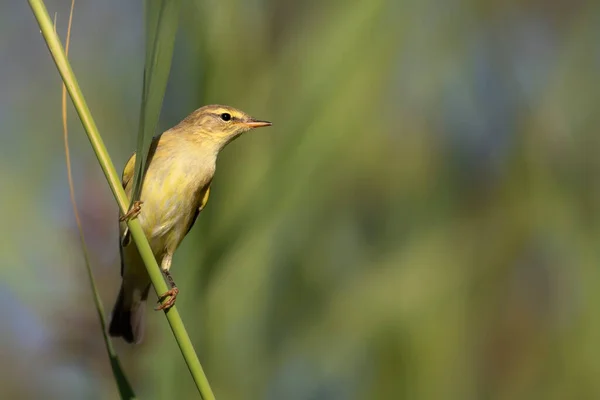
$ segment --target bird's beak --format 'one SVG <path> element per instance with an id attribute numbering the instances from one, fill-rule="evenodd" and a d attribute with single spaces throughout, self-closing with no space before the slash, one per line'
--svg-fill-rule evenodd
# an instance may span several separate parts
<path id="1" fill-rule="evenodd" d="M 256 128 L 270 126 L 273 124 L 271 122 L 258 120 L 252 119 L 245 121 L 242 123 L 250 128 Z"/>

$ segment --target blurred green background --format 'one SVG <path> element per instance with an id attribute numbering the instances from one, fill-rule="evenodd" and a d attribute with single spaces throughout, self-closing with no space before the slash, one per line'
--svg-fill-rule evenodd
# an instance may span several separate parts
<path id="1" fill-rule="evenodd" d="M 166 130 L 202 104 L 226 103 L 274 123 L 273 127 L 248 134 L 228 146 L 220 158 L 209 204 L 175 256 L 173 272 L 181 291 L 177 304 L 218 399 L 600 399 L 600 112 L 600 3 L 596 1 L 353 0 L 303 1 L 281 0 L 183 0 L 181 23 L 159 130 Z M 60 80 L 26 1 L 0 3 L 0 360 L 0 395 L 4 398 L 108 399 L 117 396 L 87 280 L 68 193 L 60 119 Z M 118 171 L 135 148 L 144 57 L 143 1 L 76 1 L 71 52 L 72 65 Z M 117 207 L 74 112 L 70 106 L 71 143 L 77 195 L 96 276 L 107 311 L 111 309 L 119 287 Z M 148 309 L 149 334 L 137 348 L 115 341 L 125 367 L 139 396 L 145 399 L 192 398 L 198 395 L 163 315 Z M 60 35 L 65 37 L 70 0 L 47 0 L 49 13 L 57 12 Z"/>

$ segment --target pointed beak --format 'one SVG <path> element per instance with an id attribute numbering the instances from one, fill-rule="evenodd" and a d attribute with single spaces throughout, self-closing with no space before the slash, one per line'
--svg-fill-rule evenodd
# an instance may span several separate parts
<path id="1" fill-rule="evenodd" d="M 242 123 L 250 128 L 256 128 L 270 126 L 273 124 L 271 122 L 258 120 L 252 119 L 245 121 Z"/>

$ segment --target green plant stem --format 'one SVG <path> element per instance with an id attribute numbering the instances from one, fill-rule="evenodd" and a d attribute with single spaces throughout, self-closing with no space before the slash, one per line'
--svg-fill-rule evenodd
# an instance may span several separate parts
<path id="1" fill-rule="evenodd" d="M 121 399 L 126 400 L 135 400 L 137 397 L 125 374 L 107 331 L 106 326 L 104 309 L 101 300 L 92 271 L 90 258 L 77 205 L 72 174 L 70 153 L 68 139 L 67 106 L 67 93 L 65 85 L 62 84 L 61 104 L 63 128 L 63 136 L 70 198 L 82 248 L 85 263 L 95 305 L 101 327 L 102 333 L 112 370 Z M 70 38 L 75 0 L 72 0 L 69 18 L 65 49 L 65 54 L 68 60 Z M 54 31 L 56 34 L 56 24 L 54 24 Z"/>
<path id="2" fill-rule="evenodd" d="M 47 45 L 74 105 L 107 180 L 120 209 L 123 214 L 127 212 L 129 201 L 121 185 L 120 180 L 107 151 L 66 56 L 62 44 L 53 29 L 52 21 L 42 0 L 29 0 L 30 6 L 36 18 Z M 165 313 L 175 338 L 191 374 L 202 397 L 207 400 L 215 399 L 213 393 L 176 307 L 172 307 Z M 134 240 L 147 269 L 149 276 L 158 296 L 167 291 L 167 287 L 149 244 L 138 221 L 134 219 L 127 222 Z"/>
<path id="3" fill-rule="evenodd" d="M 168 80 L 173 54 L 175 40 L 179 18 L 180 0 L 145 0 L 145 15 L 146 51 L 142 90 L 142 98 L 140 112 L 139 128 L 137 140 L 133 185 L 131 195 L 131 205 L 134 201 L 139 200 L 148 152 L 156 129 Z"/>

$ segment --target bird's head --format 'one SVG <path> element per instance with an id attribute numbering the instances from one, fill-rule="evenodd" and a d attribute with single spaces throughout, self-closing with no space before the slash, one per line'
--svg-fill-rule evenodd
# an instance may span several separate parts
<path id="1" fill-rule="evenodd" d="M 198 109 L 192 113 L 181 122 L 178 127 L 196 136 L 201 140 L 210 140 L 220 145 L 221 148 L 245 132 L 255 128 L 270 126 L 272 122 L 258 120 L 235 108 L 221 105 L 209 105 Z"/>

